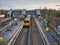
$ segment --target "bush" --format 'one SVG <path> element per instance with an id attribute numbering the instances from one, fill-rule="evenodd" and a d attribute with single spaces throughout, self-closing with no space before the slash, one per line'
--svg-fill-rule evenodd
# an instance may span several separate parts
<path id="1" fill-rule="evenodd" d="M 55 11 L 54 16 L 59 17 L 60 17 L 60 12 L 56 12 Z"/>

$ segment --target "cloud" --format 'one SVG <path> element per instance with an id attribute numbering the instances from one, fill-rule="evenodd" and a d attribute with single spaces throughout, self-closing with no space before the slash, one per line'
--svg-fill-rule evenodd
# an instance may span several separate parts
<path id="1" fill-rule="evenodd" d="M 11 8 L 20 8 L 21 9 L 21 8 L 25 8 L 26 9 L 40 8 L 41 5 L 43 8 L 45 6 L 51 7 L 52 6 L 52 7 L 55 6 L 56 4 L 60 4 L 60 0 L 0 0 L 0 8 L 3 8 L 4 9 L 5 8 L 5 9 L 11 7 Z M 55 5 L 54 5 L 55 4 Z M 50 5 L 50 6 L 49 5 Z M 52 5 L 53 5 L 53 6 Z"/>

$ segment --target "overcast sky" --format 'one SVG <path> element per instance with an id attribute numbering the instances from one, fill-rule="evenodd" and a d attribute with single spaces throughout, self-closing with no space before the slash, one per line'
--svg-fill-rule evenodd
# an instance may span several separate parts
<path id="1" fill-rule="evenodd" d="M 59 9 L 60 6 L 56 6 L 56 5 L 60 5 L 60 0 L 0 0 L 0 9 L 10 9 L 10 7 L 14 9 L 34 9 L 42 7 L 53 8 L 57 8 L 58 7 Z"/>

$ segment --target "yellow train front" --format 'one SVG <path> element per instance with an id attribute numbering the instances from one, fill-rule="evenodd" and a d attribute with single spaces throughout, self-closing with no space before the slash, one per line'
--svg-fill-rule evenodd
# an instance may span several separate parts
<path id="1" fill-rule="evenodd" d="M 25 19 L 23 27 L 26 28 L 30 26 L 30 21 L 26 20 Z"/>
<path id="2" fill-rule="evenodd" d="M 29 28 L 30 24 L 30 16 L 29 16 L 24 20 L 24 24 L 23 27 L 25 28 Z"/>

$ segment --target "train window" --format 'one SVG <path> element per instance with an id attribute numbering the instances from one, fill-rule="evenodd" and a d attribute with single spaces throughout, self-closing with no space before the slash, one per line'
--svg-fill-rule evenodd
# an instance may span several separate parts
<path id="1" fill-rule="evenodd" d="M 29 21 L 24 21 L 24 23 L 29 23 Z"/>
<path id="2" fill-rule="evenodd" d="M 29 21 L 26 22 L 29 23 Z"/>
<path id="3" fill-rule="evenodd" d="M 26 21 L 23 22 L 26 23 Z"/>

